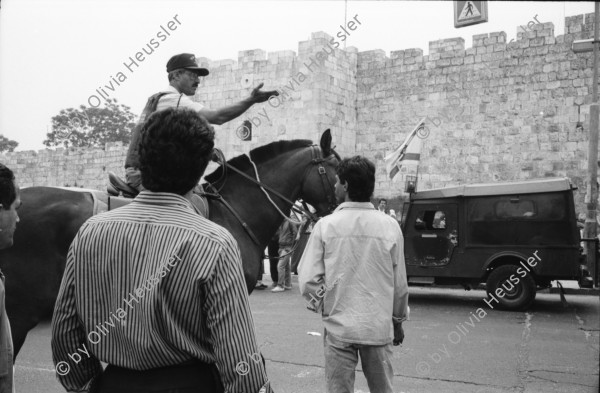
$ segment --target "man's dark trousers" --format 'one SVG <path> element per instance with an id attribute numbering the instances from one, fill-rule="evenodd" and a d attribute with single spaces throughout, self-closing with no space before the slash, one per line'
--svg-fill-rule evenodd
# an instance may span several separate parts
<path id="1" fill-rule="evenodd" d="M 224 391 L 216 366 L 196 361 L 192 361 L 185 364 L 142 371 L 132 370 L 109 365 L 101 376 L 99 381 L 89 393 L 145 393 L 149 392 L 156 393 L 223 393 Z"/>

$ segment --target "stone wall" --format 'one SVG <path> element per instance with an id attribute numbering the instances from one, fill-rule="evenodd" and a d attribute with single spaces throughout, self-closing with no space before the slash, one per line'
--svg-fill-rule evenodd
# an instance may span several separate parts
<path id="1" fill-rule="evenodd" d="M 473 47 L 466 49 L 463 38 L 453 38 L 430 42 L 428 56 L 420 48 L 392 52 L 389 58 L 380 50 L 358 53 L 358 120 L 356 132 L 356 152 L 372 158 L 378 163 L 377 192 L 384 196 L 396 196 L 404 184 L 404 174 L 397 175 L 394 182 L 388 180 L 383 157 L 402 141 L 408 132 L 413 129 L 420 118 L 425 117 L 429 135 L 424 141 L 420 164 L 418 190 L 428 189 L 473 182 L 491 182 L 499 180 L 521 180 L 554 176 L 568 176 L 579 189 L 576 194 L 578 211 L 583 211 L 589 128 L 589 107 L 592 97 L 592 54 L 574 54 L 571 49 L 572 40 L 591 38 L 593 34 L 593 14 L 566 17 L 567 34 L 555 37 L 553 23 L 538 23 L 530 30 L 518 33 L 518 39 L 507 44 L 504 31 L 473 36 Z M 578 108 L 581 104 L 581 118 L 585 131 L 577 131 Z"/>
<path id="2" fill-rule="evenodd" d="M 229 158 L 275 140 L 307 138 L 317 143 L 323 130 L 331 128 L 337 150 L 343 155 L 363 154 L 377 163 L 376 197 L 402 197 L 405 178 L 413 169 L 405 170 L 390 181 L 382 158 L 399 145 L 421 118 L 425 117 L 429 136 L 423 140 L 418 188 L 422 190 L 465 183 L 516 180 L 567 175 L 579 189 L 576 193 L 577 209 L 582 212 L 586 183 L 589 113 L 592 91 L 592 53 L 574 54 L 571 49 L 572 40 L 591 38 L 593 34 L 593 14 L 566 17 L 566 34 L 555 37 L 553 23 L 538 23 L 519 30 L 517 40 L 507 43 L 505 31 L 473 36 L 473 46 L 466 49 L 464 38 L 451 38 L 430 42 L 427 56 L 421 49 L 393 50 L 388 58 L 383 50 L 359 52 L 354 48 L 333 49 L 328 33 L 313 33 L 311 39 L 299 43 L 298 51 L 265 52 L 259 49 L 240 51 L 238 61 L 199 59 L 212 73 L 201 82 L 195 99 L 215 109 L 248 96 L 253 86 L 265 81 L 265 88 L 281 91 L 279 97 L 253 107 L 242 116 L 223 126 L 217 126 L 217 144 Z M 30 151 L 0 155 L 0 160 L 16 171 L 22 185 L 76 185 L 88 188 L 105 189 L 107 170 L 122 175 L 126 146 L 109 145 L 104 149 L 82 150 Z M 239 135 L 245 121 L 252 122 L 252 141 L 241 141 Z M 575 129 L 579 119 L 583 125 L 583 131 Z"/>
<path id="3" fill-rule="evenodd" d="M 258 49 L 239 52 L 238 62 L 231 60 L 213 62 L 205 58 L 199 58 L 201 63 L 210 69 L 211 75 L 203 79 L 196 95 L 198 101 L 206 103 L 212 108 L 218 108 L 248 97 L 252 88 L 264 81 L 266 90 L 278 90 L 281 95 L 263 104 L 255 105 L 241 117 L 217 128 L 217 144 L 228 157 L 248 152 L 252 148 L 280 139 L 311 139 L 317 144 L 323 131 L 329 127 L 340 154 L 352 154 L 355 149 L 357 86 L 356 76 L 357 50 L 351 47 L 346 51 L 327 46 L 331 37 L 324 33 L 312 33 L 311 40 L 299 42 L 298 54 L 292 51 L 280 51 L 267 54 L 262 50 Z M 252 123 L 252 141 L 244 142 L 238 137 L 245 120 Z"/>
<path id="4" fill-rule="evenodd" d="M 55 150 L 48 149 L 44 150 L 7 153 L 0 155 L 0 161 L 13 170 L 21 187 L 40 186 L 72 186 L 102 190 L 106 190 L 109 170 L 124 178 L 124 163 L 127 147 L 119 143 L 107 143 L 104 149 L 89 149 L 59 148 Z"/>

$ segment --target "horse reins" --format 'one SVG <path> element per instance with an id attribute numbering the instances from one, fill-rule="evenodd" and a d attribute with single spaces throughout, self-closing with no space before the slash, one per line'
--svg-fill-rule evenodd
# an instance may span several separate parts
<path id="1" fill-rule="evenodd" d="M 316 222 L 318 219 L 314 214 L 309 211 L 304 200 L 302 207 L 296 206 L 294 202 L 289 199 L 276 190 L 260 181 L 258 177 L 258 172 L 256 171 L 256 179 L 248 175 L 230 164 L 226 161 L 222 162 L 223 171 L 230 169 L 257 185 L 264 191 L 269 200 L 276 208 L 280 214 L 284 214 L 280 210 L 269 197 L 266 191 L 268 191 L 291 205 L 293 209 L 305 215 L 312 221 Z M 321 179 L 322 184 L 326 193 L 329 206 L 329 214 L 335 209 L 335 191 L 329 180 L 325 169 L 322 164 L 331 156 L 335 156 L 335 151 L 328 158 L 322 158 L 320 148 L 316 145 L 311 145 L 311 166 L 307 167 L 303 176 L 301 184 L 304 184 L 305 179 L 308 172 L 312 167 L 312 165 L 318 165 L 317 169 Z M 251 238 L 253 242 L 260 246 L 260 243 L 250 227 L 243 220 L 237 212 L 219 193 L 220 189 L 216 189 L 213 184 L 209 184 L 207 187 L 213 192 L 205 192 L 205 196 L 214 198 L 222 202 L 227 209 L 231 212 Z M 332 193 L 327 193 L 327 188 L 325 182 L 325 178 Z M 216 155 L 220 158 L 223 157 L 222 153 Z M 252 161 L 249 156 L 248 158 L 256 169 Z"/>
<path id="2" fill-rule="evenodd" d="M 217 191 L 211 183 L 207 187 L 211 189 L 214 192 L 204 192 L 204 196 L 213 198 L 221 202 L 234 216 L 246 231 L 254 242 L 258 245 L 260 245 L 259 241 L 254 234 L 252 230 L 236 211 Z"/>

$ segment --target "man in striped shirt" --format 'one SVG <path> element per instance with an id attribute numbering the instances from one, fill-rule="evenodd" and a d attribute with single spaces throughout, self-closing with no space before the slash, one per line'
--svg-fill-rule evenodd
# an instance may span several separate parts
<path id="1" fill-rule="evenodd" d="M 151 115 L 144 127 L 140 150 L 143 190 L 129 205 L 91 218 L 81 228 L 70 246 L 63 278 L 52 321 L 52 352 L 59 380 L 68 391 L 109 392 L 113 393 L 156 392 L 257 392 L 270 390 L 261 355 L 258 351 L 238 245 L 227 230 L 195 213 L 190 201 L 192 191 L 206 168 L 214 143 L 214 130 L 200 115 L 189 109 L 167 109 Z M 109 364 L 103 373 L 100 361 Z"/>

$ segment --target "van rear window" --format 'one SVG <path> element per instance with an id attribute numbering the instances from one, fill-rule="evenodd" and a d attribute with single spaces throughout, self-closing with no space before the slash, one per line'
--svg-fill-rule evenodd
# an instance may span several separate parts
<path id="1" fill-rule="evenodd" d="M 495 207 L 495 214 L 497 218 L 532 218 L 536 216 L 536 211 L 534 202 L 531 200 L 526 200 L 513 199 L 509 200 L 504 200 L 496 202 Z"/>
<path id="2" fill-rule="evenodd" d="M 566 195 L 559 193 L 554 194 L 546 194 L 515 196 L 506 196 L 474 198 L 468 201 L 467 206 L 467 213 L 468 221 L 515 220 L 565 220 L 567 212 L 567 204 Z"/>
<path id="3" fill-rule="evenodd" d="M 567 193 L 542 193 L 536 194 L 505 196 L 489 196 L 473 198 L 467 201 L 467 240 L 469 244 L 494 245 L 557 245 L 572 244 L 573 237 L 569 221 L 568 198 Z"/>

